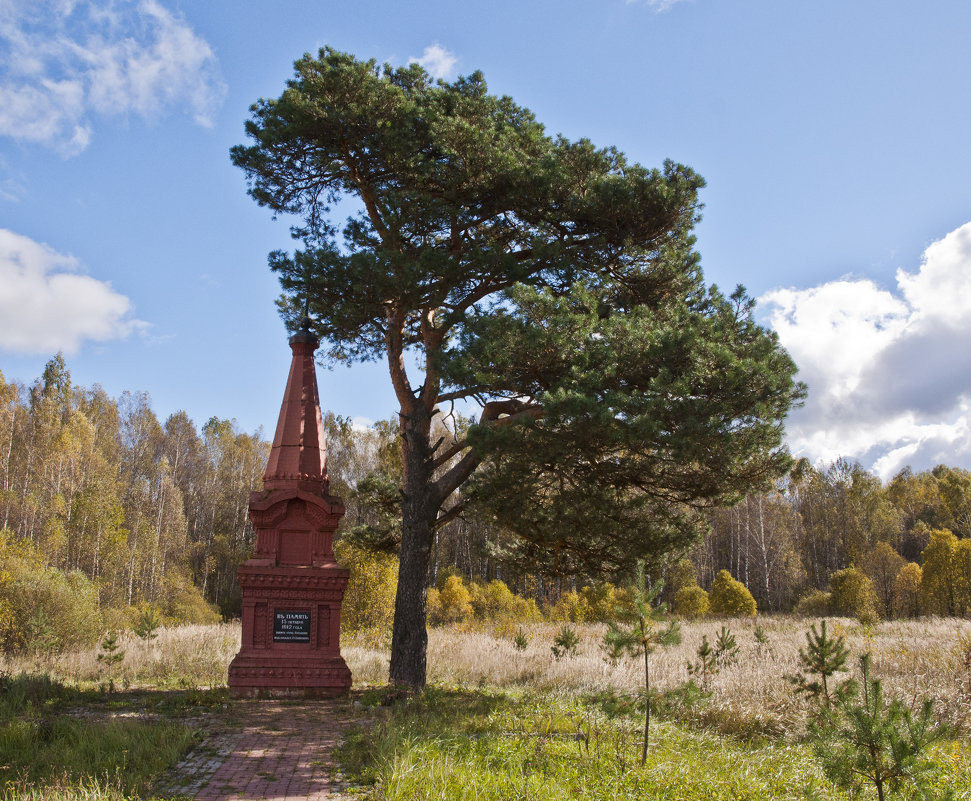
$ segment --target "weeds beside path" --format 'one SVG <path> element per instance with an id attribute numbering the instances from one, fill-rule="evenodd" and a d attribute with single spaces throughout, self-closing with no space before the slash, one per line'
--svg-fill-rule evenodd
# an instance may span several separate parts
<path id="1" fill-rule="evenodd" d="M 654 724 L 646 765 L 640 766 L 643 713 L 634 701 L 616 696 L 481 688 L 429 686 L 421 695 L 401 699 L 377 718 L 373 730 L 350 732 L 339 752 L 340 763 L 356 784 L 357 798 L 373 801 L 426 801 L 531 799 L 535 801 L 670 801 L 808 801 L 847 801 L 850 797 L 825 777 L 808 744 L 789 737 L 739 738 L 665 719 Z M 944 798 L 946 789 L 954 790 L 954 800 L 971 799 L 971 763 L 957 740 L 934 748 L 927 797 L 905 788 L 899 799 Z"/>

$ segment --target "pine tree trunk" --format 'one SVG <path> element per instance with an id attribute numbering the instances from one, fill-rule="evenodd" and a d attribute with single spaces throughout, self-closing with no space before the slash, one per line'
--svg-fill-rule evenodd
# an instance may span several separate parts
<path id="1" fill-rule="evenodd" d="M 426 618 L 426 583 L 434 538 L 434 523 L 439 506 L 433 486 L 429 443 L 430 417 L 417 405 L 409 417 L 402 416 L 402 451 L 404 474 L 402 509 L 402 534 L 389 675 L 392 683 L 405 685 L 417 690 L 424 688 L 426 678 L 426 651 L 427 641 Z"/>

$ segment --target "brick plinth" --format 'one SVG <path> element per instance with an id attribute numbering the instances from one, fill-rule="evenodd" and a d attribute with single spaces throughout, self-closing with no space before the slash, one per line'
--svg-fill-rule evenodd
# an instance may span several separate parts
<path id="1" fill-rule="evenodd" d="M 346 694 L 351 685 L 351 674 L 340 654 L 339 643 L 340 610 L 349 572 L 335 565 L 326 567 L 270 566 L 246 563 L 239 568 L 238 576 L 243 598 L 242 622 L 243 636 L 241 650 L 229 667 L 229 685 L 233 697 L 332 697 Z M 292 641 L 293 633 L 277 631 L 277 615 L 300 615 L 303 625 L 298 633 L 299 641 Z"/>

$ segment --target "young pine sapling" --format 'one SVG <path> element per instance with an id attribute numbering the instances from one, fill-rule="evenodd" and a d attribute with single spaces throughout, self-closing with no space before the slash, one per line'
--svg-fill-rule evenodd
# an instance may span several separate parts
<path id="1" fill-rule="evenodd" d="M 757 655 L 761 658 L 768 654 L 772 654 L 773 650 L 770 644 L 770 639 L 764 627 L 757 623 L 753 630 L 753 635 L 755 642 Z"/>
<path id="2" fill-rule="evenodd" d="M 737 644 L 736 638 L 726 626 L 722 626 L 717 637 L 715 646 L 716 658 L 716 662 L 721 666 L 727 666 L 735 664 L 738 659 L 739 646 Z"/>
<path id="3" fill-rule="evenodd" d="M 115 666 L 120 664 L 124 660 L 125 652 L 120 649 L 117 632 L 113 630 L 109 630 L 100 644 L 100 651 L 97 655 L 97 661 L 103 664 L 106 669 L 109 681 L 108 687 L 110 692 L 114 692 L 114 676 Z"/>
<path id="4" fill-rule="evenodd" d="M 158 636 L 158 630 L 161 626 L 162 622 L 155 608 L 151 606 L 147 606 L 139 615 L 133 630 L 138 637 L 150 643 Z"/>
<path id="5" fill-rule="evenodd" d="M 563 625 L 557 634 L 551 647 L 551 652 L 555 659 L 558 661 L 564 657 L 574 657 L 578 655 L 578 650 L 580 642 L 580 638 L 575 629 L 568 625 Z"/>
<path id="6" fill-rule="evenodd" d="M 804 671 L 794 676 L 785 676 L 795 687 L 797 692 L 807 695 L 825 709 L 831 709 L 834 702 L 854 691 L 855 687 L 852 678 L 833 688 L 833 678 L 836 673 L 847 670 L 846 665 L 849 654 L 843 635 L 829 636 L 826 627 L 826 621 L 822 620 L 819 632 L 813 623 L 807 635 L 807 647 L 799 651 L 800 661 Z"/>
<path id="7" fill-rule="evenodd" d="M 611 657 L 616 659 L 625 654 L 634 657 L 644 657 L 645 721 L 641 765 L 645 765 L 649 741 L 650 711 L 650 683 L 649 656 L 656 648 L 680 642 L 681 636 L 677 621 L 667 621 L 665 604 L 654 605 L 663 585 L 661 581 L 647 588 L 644 565 L 640 559 L 637 564 L 635 581 L 631 588 L 632 607 L 624 622 L 611 621 L 604 635 L 604 645 Z"/>
<path id="8" fill-rule="evenodd" d="M 854 683 L 853 692 L 838 697 L 834 708 L 825 710 L 820 720 L 810 724 L 813 747 L 829 778 L 839 786 L 857 795 L 868 782 L 875 788 L 879 801 L 884 801 L 888 793 L 896 791 L 907 780 L 918 784 L 933 764 L 926 757 L 927 746 L 948 735 L 949 729 L 933 722 L 933 701 L 925 698 L 916 716 L 899 698 L 886 701 L 880 680 L 870 677 L 870 653 L 860 656 L 861 680 L 859 687 Z"/>
<path id="9" fill-rule="evenodd" d="M 698 659 L 687 664 L 688 675 L 700 677 L 702 691 L 709 692 L 711 679 L 720 672 L 721 668 L 737 663 L 739 649 L 735 637 L 727 627 L 722 626 L 716 639 L 714 647 L 709 643 L 707 636 L 703 636 L 701 644 L 696 652 Z"/>

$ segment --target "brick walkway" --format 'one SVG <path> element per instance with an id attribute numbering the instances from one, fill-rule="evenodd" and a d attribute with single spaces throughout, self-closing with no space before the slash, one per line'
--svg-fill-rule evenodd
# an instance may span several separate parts
<path id="1" fill-rule="evenodd" d="M 318 801 L 329 798 L 340 789 L 331 755 L 348 725 L 355 722 L 353 703 L 347 699 L 306 702 L 268 701 L 237 701 L 234 711 L 243 724 L 242 728 L 216 734 L 192 752 L 175 770 L 176 777 L 164 787 L 164 793 L 207 801 Z"/>

